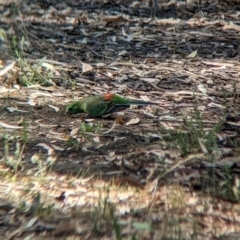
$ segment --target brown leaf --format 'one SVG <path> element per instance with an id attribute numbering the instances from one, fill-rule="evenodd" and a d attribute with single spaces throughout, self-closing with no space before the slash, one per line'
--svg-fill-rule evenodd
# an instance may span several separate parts
<path id="1" fill-rule="evenodd" d="M 117 124 L 124 125 L 125 122 L 124 119 L 118 116 L 118 118 L 117 116 L 115 120 Z"/>
<path id="2" fill-rule="evenodd" d="M 81 61 L 82 65 L 82 73 L 85 73 L 90 71 L 94 69 L 93 68 L 90 64 L 82 62 Z"/>

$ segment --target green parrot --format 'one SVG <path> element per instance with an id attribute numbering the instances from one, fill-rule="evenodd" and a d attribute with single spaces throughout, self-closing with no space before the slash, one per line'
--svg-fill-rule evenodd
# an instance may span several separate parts
<path id="1" fill-rule="evenodd" d="M 130 107 L 130 105 L 137 105 L 141 106 L 146 105 L 157 105 L 157 103 L 146 101 L 137 100 L 124 98 L 114 94 L 110 93 L 105 93 L 107 94 L 97 95 L 91 96 L 83 98 L 80 100 L 69 104 L 66 109 L 69 114 L 86 113 L 90 116 L 95 117 L 101 117 L 102 115 L 109 114 L 116 112 L 121 111 Z"/>

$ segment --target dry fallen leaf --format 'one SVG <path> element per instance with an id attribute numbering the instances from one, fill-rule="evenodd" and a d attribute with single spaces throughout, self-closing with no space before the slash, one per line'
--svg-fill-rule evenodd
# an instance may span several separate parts
<path id="1" fill-rule="evenodd" d="M 28 102 L 29 105 L 31 106 L 35 106 L 36 104 L 34 100 L 34 98 L 30 98 Z"/>
<path id="2" fill-rule="evenodd" d="M 76 135 L 79 130 L 79 127 L 75 128 L 73 128 L 70 133 L 71 137 L 72 136 Z"/>
<path id="3" fill-rule="evenodd" d="M 132 125 L 136 124 L 140 122 L 140 119 L 139 118 L 135 118 L 133 119 L 132 119 L 125 124 L 128 125 Z"/>
<path id="4" fill-rule="evenodd" d="M 204 94 L 207 94 L 207 91 L 203 84 L 199 84 L 198 86 L 198 90 Z"/>
<path id="5" fill-rule="evenodd" d="M 228 29 L 232 30 L 236 30 L 236 31 L 240 32 L 240 26 L 235 24 L 232 22 L 230 22 L 230 24 L 225 23 L 225 25 L 221 28 L 224 30 L 228 30 Z"/>
<path id="6" fill-rule="evenodd" d="M 198 142 L 201 148 L 203 153 L 206 154 L 208 153 L 208 151 L 204 144 L 203 143 L 202 139 L 198 138 L 197 137 L 198 141 Z"/>
<path id="7" fill-rule="evenodd" d="M 195 58 L 197 56 L 198 50 L 197 48 L 196 50 L 189 54 L 188 57 L 189 58 Z"/>
<path id="8" fill-rule="evenodd" d="M 85 73 L 90 71 L 94 69 L 93 68 L 90 64 L 82 62 L 81 61 L 82 65 L 82 73 Z"/>
<path id="9" fill-rule="evenodd" d="M 53 155 L 54 151 L 54 150 L 51 146 L 46 144 L 47 143 L 40 143 L 34 146 L 37 147 L 41 147 L 48 151 L 48 155 L 50 156 Z"/>
<path id="10" fill-rule="evenodd" d="M 15 129 L 21 129 L 24 127 L 20 126 L 12 125 L 5 123 L 1 121 L 0 122 L 0 126 L 4 128 Z"/>
<path id="11" fill-rule="evenodd" d="M 55 112 L 59 112 L 59 108 L 55 106 L 49 104 L 48 106 L 51 108 L 53 108 Z"/>
<path id="12" fill-rule="evenodd" d="M 6 93 L 10 93 L 16 91 L 16 89 L 12 89 L 11 87 L 11 89 L 9 88 L 3 87 L 5 86 L 0 86 L 0 94 Z"/>
<path id="13" fill-rule="evenodd" d="M 151 101 L 148 96 L 144 95 L 142 95 L 140 96 L 141 100 L 146 101 Z"/>
<path id="14" fill-rule="evenodd" d="M 2 76 L 12 69 L 13 69 L 14 66 L 16 62 L 14 62 L 10 64 L 0 71 L 0 76 Z"/>
<path id="15" fill-rule="evenodd" d="M 18 108 L 12 107 L 7 107 L 6 109 L 11 113 L 12 113 L 18 110 Z"/>
<path id="16" fill-rule="evenodd" d="M 100 140 L 98 136 L 96 137 L 95 138 L 94 136 L 93 141 L 98 143 L 99 141 L 100 143 Z"/>
<path id="17" fill-rule="evenodd" d="M 46 67 L 44 68 L 49 69 L 53 71 L 55 70 L 55 67 L 51 64 L 44 62 L 42 63 L 42 67 Z"/>
<path id="18" fill-rule="evenodd" d="M 97 62 L 96 67 L 101 68 L 106 66 L 106 64 L 104 63 L 98 63 Z"/>

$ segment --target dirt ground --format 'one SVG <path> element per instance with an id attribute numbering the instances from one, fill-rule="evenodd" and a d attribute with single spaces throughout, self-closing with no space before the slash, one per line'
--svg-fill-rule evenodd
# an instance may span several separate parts
<path id="1" fill-rule="evenodd" d="M 239 149 L 240 29 L 239 14 L 240 6 L 237 1 L 202 1 L 200 5 L 195 2 L 159 3 L 155 18 L 151 18 L 152 13 L 147 1 L 80 1 L 75 0 L 53 1 L 42 0 L 38 1 L 0 1 L 0 98 L 0 175 L 1 179 L 0 194 L 2 201 L 0 205 L 0 235 L 10 239 L 239 239 L 240 192 L 239 175 Z M 111 91 L 122 96 L 156 102 L 157 106 L 136 107 L 100 118 L 91 118 L 85 115 L 73 116 L 66 115 L 66 106 L 74 100 L 87 96 Z"/>

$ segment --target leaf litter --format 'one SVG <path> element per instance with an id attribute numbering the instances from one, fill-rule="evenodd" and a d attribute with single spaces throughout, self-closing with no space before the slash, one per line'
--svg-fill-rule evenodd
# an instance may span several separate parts
<path id="1" fill-rule="evenodd" d="M 10 3 L 0 3 L 3 14 L 0 25 L 1 30 L 0 109 L 0 150 L 2 183 L 0 187 L 3 203 L 0 207 L 1 219 L 4 226 L 0 233 L 9 239 L 41 236 L 80 235 L 85 239 L 93 239 L 94 213 L 100 200 L 116 204 L 116 214 L 119 218 L 122 232 L 131 237 L 135 232 L 144 239 L 159 239 L 170 236 L 174 226 L 169 223 L 165 232 L 158 228 L 165 217 L 174 220 L 182 216 L 180 226 L 184 238 L 189 239 L 195 234 L 202 238 L 236 235 L 239 230 L 239 206 L 230 201 L 239 203 L 239 163 L 239 112 L 239 27 L 237 11 L 233 7 L 234 1 L 229 2 L 203 1 L 196 7 L 193 2 L 158 3 L 162 6 L 154 12 L 162 18 L 150 19 L 151 11 L 147 1 L 99 1 L 68 1 L 50 3 L 42 1 L 11 1 L 19 11 L 12 17 Z M 158 106 L 130 109 L 113 116 L 107 116 L 102 119 L 90 119 L 86 116 L 71 118 L 65 114 L 67 103 L 85 96 L 110 92 L 129 97 L 158 102 Z M 196 146 L 186 150 L 191 154 L 186 156 L 180 151 L 181 141 L 170 146 L 169 139 L 177 139 L 180 134 L 186 140 L 196 141 Z M 7 150 L 13 159 L 23 161 L 19 172 L 14 175 L 13 170 L 5 165 L 3 160 Z M 217 141 L 214 147 L 209 149 L 206 139 L 221 120 L 221 128 L 214 137 Z M 97 228 L 102 235 L 114 237 L 104 221 Z M 15 144 L 20 138 L 25 139 L 24 150 L 19 156 L 16 152 Z M 20 52 L 27 64 L 21 66 L 10 51 L 11 43 L 17 57 Z M 201 133 L 195 115 L 199 113 L 202 120 L 202 131 L 207 137 Z M 196 129 L 203 135 L 195 138 L 188 133 Z M 198 232 L 192 232 L 192 221 L 196 221 Z M 226 178 L 226 169 L 232 172 L 231 178 Z M 203 196 L 202 192 L 216 196 L 215 201 L 207 194 Z M 14 46 L 15 35 L 20 41 Z M 8 133 L 12 138 L 5 140 Z M 211 179 L 216 179 L 206 186 Z M 225 193 L 219 196 L 216 192 Z"/>

